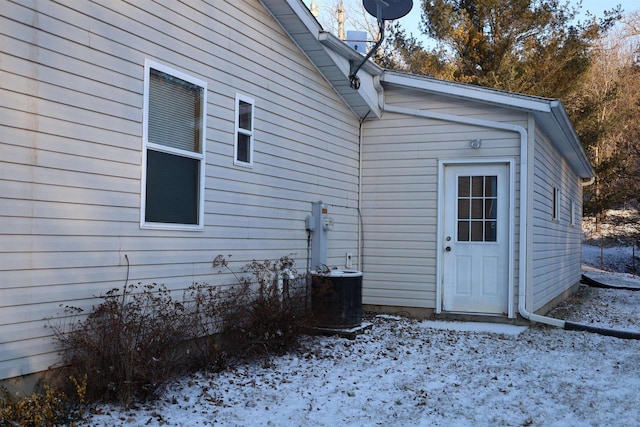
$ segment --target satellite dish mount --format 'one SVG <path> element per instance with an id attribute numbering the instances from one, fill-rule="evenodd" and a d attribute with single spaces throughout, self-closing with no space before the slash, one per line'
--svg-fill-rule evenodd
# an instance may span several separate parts
<path id="1" fill-rule="evenodd" d="M 367 12 L 376 18 L 379 31 L 379 36 L 377 41 L 364 58 L 364 59 L 357 64 L 351 61 L 350 73 L 349 75 L 350 85 L 353 89 L 358 90 L 360 86 L 360 80 L 357 73 L 362 66 L 380 46 L 384 39 L 385 20 L 394 20 L 402 17 L 409 13 L 413 5 L 413 0 L 363 0 L 363 5 Z"/>

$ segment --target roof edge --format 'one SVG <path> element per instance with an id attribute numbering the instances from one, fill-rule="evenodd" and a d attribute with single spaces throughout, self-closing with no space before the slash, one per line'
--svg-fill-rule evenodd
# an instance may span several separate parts
<path id="1" fill-rule="evenodd" d="M 550 103 L 555 99 L 525 95 L 479 86 L 438 79 L 431 77 L 417 75 L 389 70 L 385 70 L 381 78 L 384 84 L 385 83 L 416 89 L 420 89 L 462 98 L 476 100 L 483 102 L 512 107 L 535 112 L 550 112 L 551 108 Z"/>

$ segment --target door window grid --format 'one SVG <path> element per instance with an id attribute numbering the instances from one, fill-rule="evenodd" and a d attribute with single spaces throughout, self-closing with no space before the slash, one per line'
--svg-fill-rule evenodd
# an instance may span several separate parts
<path id="1" fill-rule="evenodd" d="M 457 211 L 457 239 L 461 242 L 497 242 L 497 176 L 458 176 Z"/>

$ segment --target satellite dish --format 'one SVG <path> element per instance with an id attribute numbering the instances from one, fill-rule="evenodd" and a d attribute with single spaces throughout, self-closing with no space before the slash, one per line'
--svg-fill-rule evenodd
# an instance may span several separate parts
<path id="1" fill-rule="evenodd" d="M 358 71 L 362 66 L 380 46 L 384 39 L 384 34 L 385 20 L 394 20 L 402 17 L 408 14 L 412 8 L 413 4 L 413 0 L 363 0 L 363 5 L 367 12 L 376 18 L 379 29 L 379 36 L 378 40 L 361 62 L 358 65 L 351 61 L 349 78 L 351 88 L 358 90 L 360 86 L 360 80 L 357 75 Z"/>
<path id="2" fill-rule="evenodd" d="M 367 12 L 374 17 L 384 20 L 394 20 L 405 16 L 411 11 L 413 4 L 413 0 L 363 0 L 363 5 Z M 378 5 L 381 5 L 381 16 L 378 16 Z"/>

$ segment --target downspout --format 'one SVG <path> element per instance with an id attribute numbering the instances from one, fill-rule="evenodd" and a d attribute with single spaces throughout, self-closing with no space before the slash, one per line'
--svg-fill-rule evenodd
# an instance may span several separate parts
<path id="1" fill-rule="evenodd" d="M 364 234 L 361 207 L 362 199 L 363 155 L 363 124 L 371 112 L 371 109 L 359 121 L 358 137 L 359 151 L 358 183 L 357 209 L 358 219 L 358 232 L 357 236 L 358 240 L 357 252 L 358 260 L 358 268 L 360 271 L 364 271 L 364 257 L 362 251 Z"/>
<path id="2" fill-rule="evenodd" d="M 518 312 L 525 318 L 531 321 L 547 324 L 561 328 L 565 328 L 565 321 L 536 314 L 528 311 L 526 305 L 527 283 L 526 278 L 527 266 L 526 262 L 527 258 L 527 201 L 528 187 L 527 182 L 528 154 L 527 130 L 519 125 L 469 117 L 465 117 L 448 114 L 408 108 L 384 104 L 384 111 L 413 116 L 440 120 L 519 133 L 520 139 L 520 188 L 519 229 L 519 266 L 518 289 Z"/>

